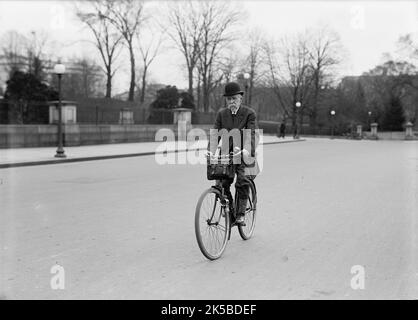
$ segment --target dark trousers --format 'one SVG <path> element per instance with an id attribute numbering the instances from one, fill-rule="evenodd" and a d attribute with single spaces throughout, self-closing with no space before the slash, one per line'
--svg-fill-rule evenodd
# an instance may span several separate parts
<path id="1" fill-rule="evenodd" d="M 249 191 L 250 185 L 250 178 L 245 175 L 245 168 L 244 164 L 237 164 L 233 166 L 235 167 L 236 179 L 235 187 L 237 191 L 238 195 L 238 202 L 241 198 L 243 200 L 247 200 L 250 190 Z M 231 207 L 233 202 L 232 195 L 230 191 L 230 187 L 234 180 L 235 179 L 222 179 L 221 182 L 230 203 Z"/>

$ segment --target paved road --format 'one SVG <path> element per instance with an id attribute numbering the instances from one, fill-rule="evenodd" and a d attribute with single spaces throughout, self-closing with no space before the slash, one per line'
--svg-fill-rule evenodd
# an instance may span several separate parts
<path id="1" fill-rule="evenodd" d="M 195 205 L 199 194 L 211 184 L 205 180 L 205 167 L 198 165 L 156 165 L 153 156 L 7 169 L 0 169 L 0 298 L 81 299 L 345 299 L 418 299 L 417 202 L 418 142 L 360 141 L 310 139 L 303 143 L 270 145 L 264 146 L 264 171 L 256 180 L 259 192 L 259 213 L 255 236 L 249 241 L 241 241 L 236 229 L 221 260 L 213 262 L 206 261 L 196 245 L 193 223 Z M 56 264 L 65 268 L 65 290 L 51 290 L 51 268 Z M 365 289 L 351 289 L 351 267 L 360 264 L 365 270 Z"/>

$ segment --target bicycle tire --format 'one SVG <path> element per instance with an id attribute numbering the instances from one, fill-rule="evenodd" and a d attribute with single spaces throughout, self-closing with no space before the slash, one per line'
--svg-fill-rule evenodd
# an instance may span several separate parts
<path id="1" fill-rule="evenodd" d="M 210 260 L 215 260 L 219 258 L 223 253 L 226 247 L 227 242 L 229 238 L 230 228 L 230 218 L 228 213 L 227 215 L 221 205 L 221 195 L 220 191 L 214 188 L 210 188 L 203 192 L 198 201 L 196 206 L 195 215 L 195 233 L 197 242 L 201 252 L 204 256 Z M 220 215 L 219 220 L 224 219 L 223 226 L 224 230 L 224 234 L 220 242 L 218 242 L 219 248 L 215 250 L 210 250 L 209 245 L 203 238 L 203 234 L 202 225 L 205 226 L 205 221 L 208 228 L 207 232 L 210 233 L 213 231 L 208 231 L 211 226 L 208 222 L 208 213 L 204 211 L 203 207 L 205 204 L 204 200 L 209 197 L 215 197 L 215 201 L 214 205 L 212 215 L 216 215 L 216 220 L 219 214 Z M 219 208 L 216 207 L 219 205 Z M 218 232 L 214 232 L 213 234 Z"/>

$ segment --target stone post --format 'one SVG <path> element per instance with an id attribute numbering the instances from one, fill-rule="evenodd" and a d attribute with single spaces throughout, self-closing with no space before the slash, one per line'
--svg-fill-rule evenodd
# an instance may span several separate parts
<path id="1" fill-rule="evenodd" d="M 134 124 L 133 111 L 129 108 L 123 108 L 120 110 L 119 119 L 119 124 L 125 125 L 126 124 Z"/>
<path id="2" fill-rule="evenodd" d="M 361 139 L 363 138 L 362 133 L 362 125 L 357 125 L 357 139 Z"/>
<path id="3" fill-rule="evenodd" d="M 378 139 L 377 132 L 378 123 L 372 123 L 371 126 L 371 139 L 377 140 Z"/>
<path id="4" fill-rule="evenodd" d="M 192 117 L 192 109 L 184 108 L 175 108 L 177 109 L 173 109 L 174 115 L 174 123 L 175 129 L 177 132 L 177 136 L 179 140 L 186 140 L 187 134 L 187 133 L 192 127 L 191 121 Z"/>
<path id="5" fill-rule="evenodd" d="M 406 124 L 406 128 L 405 139 L 408 140 L 412 140 L 414 137 L 412 129 L 413 125 L 411 122 L 409 122 Z"/>
<path id="6" fill-rule="evenodd" d="M 61 101 L 62 114 L 62 118 L 61 122 L 64 124 L 76 124 L 77 122 L 77 103 L 72 101 Z M 48 102 L 49 106 L 49 124 L 58 123 L 59 115 L 58 103 L 55 101 L 50 101 Z"/>

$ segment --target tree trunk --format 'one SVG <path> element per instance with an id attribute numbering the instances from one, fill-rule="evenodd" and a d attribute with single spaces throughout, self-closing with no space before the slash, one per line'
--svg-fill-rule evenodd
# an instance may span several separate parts
<path id="1" fill-rule="evenodd" d="M 188 88 L 188 92 L 192 99 L 192 101 L 194 101 L 193 88 L 193 69 L 194 68 L 190 67 L 188 69 L 188 82 L 189 87 Z"/>
<path id="2" fill-rule="evenodd" d="M 107 98 L 111 98 L 112 82 L 112 78 L 111 71 L 112 70 L 108 69 L 107 74 L 106 92 L 106 93 L 105 97 Z"/>
<path id="3" fill-rule="evenodd" d="M 144 67 L 144 69 L 142 79 L 142 84 L 141 93 L 140 102 L 143 103 L 145 99 L 146 80 L 147 67 Z"/>
<path id="4" fill-rule="evenodd" d="M 205 75 L 203 75 L 203 79 L 202 83 L 203 87 L 203 110 L 204 112 L 208 112 L 209 106 L 209 99 L 208 81 Z"/>
<path id="5" fill-rule="evenodd" d="M 198 75 L 197 92 L 197 110 L 200 111 L 201 111 L 201 87 L 200 74 Z"/>
<path id="6" fill-rule="evenodd" d="M 130 44 L 129 47 L 130 56 L 131 68 L 131 77 L 129 91 L 128 101 L 134 101 L 135 85 L 135 59 L 132 44 Z"/>
<path id="7" fill-rule="evenodd" d="M 313 131 L 313 134 L 316 134 L 317 128 L 317 113 L 318 107 L 319 89 L 319 84 L 320 66 L 317 65 L 317 69 L 315 73 L 315 79 L 314 88 L 315 92 L 314 93 L 314 99 L 312 108 L 312 112 L 310 118 L 310 125 Z"/>
<path id="8" fill-rule="evenodd" d="M 253 70 L 251 70 L 250 77 L 249 95 L 248 98 L 248 105 L 251 106 L 252 98 L 253 94 L 254 84 L 255 71 Z"/>
<path id="9" fill-rule="evenodd" d="M 303 108 L 301 107 L 299 111 L 299 117 L 298 130 L 299 136 L 302 132 L 303 124 L 303 117 L 304 111 L 303 113 Z"/>
<path id="10" fill-rule="evenodd" d="M 88 76 L 85 71 L 83 77 L 83 81 L 84 93 L 84 97 L 87 98 L 88 98 L 89 93 L 88 86 Z"/>
<path id="11" fill-rule="evenodd" d="M 209 94 L 208 89 L 206 85 L 204 85 L 203 90 L 203 106 L 204 112 L 209 112 Z"/>
<path id="12" fill-rule="evenodd" d="M 297 115 L 297 111 L 296 108 L 295 103 L 293 103 L 292 112 L 292 134 L 293 132 L 294 136 L 296 136 L 296 132 L 297 128 L 296 129 L 297 123 L 297 118 L 296 120 Z"/>

